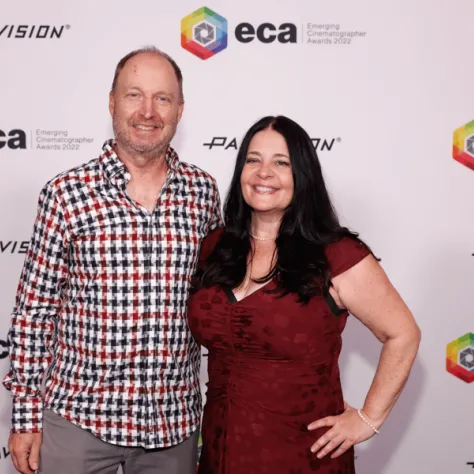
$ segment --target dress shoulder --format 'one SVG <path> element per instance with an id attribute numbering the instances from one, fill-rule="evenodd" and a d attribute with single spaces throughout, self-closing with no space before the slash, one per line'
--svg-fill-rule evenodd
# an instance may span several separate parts
<path id="1" fill-rule="evenodd" d="M 334 243 L 327 245 L 325 251 L 330 268 L 331 278 L 333 278 L 349 269 L 358 263 L 371 253 L 370 249 L 361 241 L 354 237 L 345 237 Z"/>

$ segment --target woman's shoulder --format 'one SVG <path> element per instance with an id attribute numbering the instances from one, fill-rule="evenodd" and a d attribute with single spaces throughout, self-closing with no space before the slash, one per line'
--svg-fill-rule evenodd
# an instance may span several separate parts
<path id="1" fill-rule="evenodd" d="M 358 263 L 371 253 L 371 252 L 367 245 L 355 236 L 345 236 L 333 243 L 326 245 L 325 252 L 330 268 L 332 278 L 346 271 Z"/>

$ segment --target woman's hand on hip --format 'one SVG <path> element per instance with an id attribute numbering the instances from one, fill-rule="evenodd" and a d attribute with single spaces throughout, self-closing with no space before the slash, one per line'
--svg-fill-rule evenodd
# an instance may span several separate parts
<path id="1" fill-rule="evenodd" d="M 329 416 L 313 422 L 307 427 L 309 431 L 325 427 L 331 428 L 312 445 L 311 450 L 320 459 L 332 452 L 331 458 L 335 458 L 341 455 L 353 446 L 366 440 L 374 436 L 375 432 L 358 414 L 356 409 L 345 403 L 345 410 L 341 415 L 335 416 Z"/>

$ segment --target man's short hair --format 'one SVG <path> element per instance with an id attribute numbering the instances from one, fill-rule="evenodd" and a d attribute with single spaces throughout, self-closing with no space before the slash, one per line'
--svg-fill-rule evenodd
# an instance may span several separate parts
<path id="1" fill-rule="evenodd" d="M 133 51 L 124 56 L 118 63 L 116 67 L 111 89 L 111 92 L 114 92 L 117 84 L 118 77 L 121 71 L 124 67 L 128 60 L 139 54 L 144 53 L 153 53 L 158 55 L 162 57 L 168 61 L 174 69 L 179 86 L 181 98 L 182 101 L 184 101 L 183 87 L 183 78 L 181 70 L 175 61 L 170 56 L 159 49 L 153 46 L 146 46 L 139 49 Z"/>

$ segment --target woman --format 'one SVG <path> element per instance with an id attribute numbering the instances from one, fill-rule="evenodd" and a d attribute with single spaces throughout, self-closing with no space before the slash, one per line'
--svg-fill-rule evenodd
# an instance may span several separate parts
<path id="1" fill-rule="evenodd" d="M 420 338 L 420 332 L 411 314 L 366 245 L 355 234 L 339 224 L 326 190 L 319 163 L 310 138 L 300 126 L 287 117 L 265 117 L 248 130 L 241 146 L 225 207 L 225 228 L 214 231 L 204 241 L 189 308 L 189 323 L 195 338 L 209 350 L 209 381 L 202 429 L 203 447 L 199 473 L 204 474 L 298 473 L 339 474 L 354 473 L 353 445 L 368 439 L 378 432 L 401 392 L 415 358 Z M 343 401 L 337 362 L 341 347 L 341 335 L 349 312 L 366 325 L 384 345 L 375 376 L 362 409 L 356 410 Z"/>

